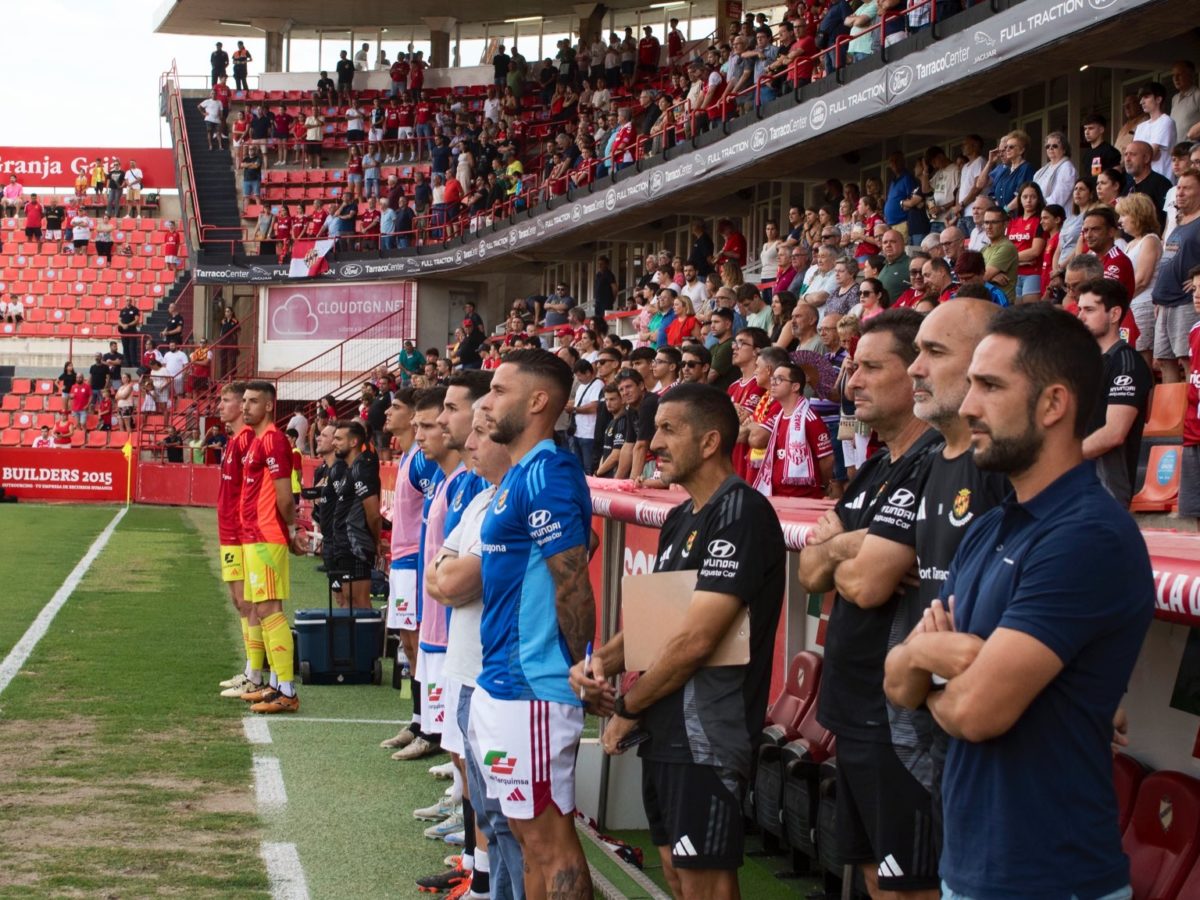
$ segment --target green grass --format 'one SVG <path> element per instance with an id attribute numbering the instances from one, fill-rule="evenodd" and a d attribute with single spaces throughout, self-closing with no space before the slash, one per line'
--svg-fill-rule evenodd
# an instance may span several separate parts
<path id="1" fill-rule="evenodd" d="M 0 660 L 10 651 L 36 616 L 115 514 L 117 507 L 7 504 L 0 506 L 0 535 L 4 536 L 0 575 L 4 576 L 3 599 L 0 603 Z"/>
<path id="2" fill-rule="evenodd" d="M 240 630 L 216 570 L 215 513 L 211 510 L 134 507 L 15 680 L 0 697 L 0 898 L 173 896 L 255 898 L 268 896 L 266 875 L 257 851 L 262 840 L 295 843 L 314 899 L 415 896 L 414 878 L 440 871 L 449 846 L 424 838 L 411 810 L 433 803 L 448 784 L 429 777 L 426 768 L 449 757 L 401 764 L 378 746 L 412 711 L 409 695 L 390 688 L 390 662 L 385 662 L 383 686 L 301 686 L 301 714 L 268 719 L 272 744 L 250 747 L 241 733 L 244 704 L 217 698 L 216 682 L 238 670 L 242 657 Z M 114 514 L 116 507 L 0 506 L 0 533 L 6 534 L 6 552 L 0 558 L 0 583 L 22 587 L 0 591 L 0 658 L 11 647 Z M 816 883 L 775 880 L 784 858 L 748 859 L 740 875 L 744 897 L 787 898 L 812 889 Z M 258 815 L 255 809 L 250 763 L 254 754 L 279 758 L 289 799 L 283 811 Z M 327 603 L 326 582 L 313 559 L 293 559 L 290 612 Z M 643 892 L 587 841 L 588 858 L 632 899 Z M 646 849 L 647 875 L 665 887 L 646 832 L 621 832 L 619 836 Z M 314 719 L 368 719 L 366 724 L 319 722 Z"/>
<path id="3" fill-rule="evenodd" d="M 0 897 L 102 896 L 138 897 L 155 895 L 265 897 L 267 879 L 257 852 L 260 831 L 249 787 L 250 750 L 241 736 L 240 710 L 214 703 L 210 687 L 237 667 L 236 646 L 230 642 L 229 614 L 206 547 L 185 513 L 175 509 L 133 508 L 0 701 Z M 43 529 L 43 546 L 87 548 L 79 536 L 94 511 L 71 507 L 19 507 L 6 511 Z M 25 583 L 31 561 L 6 553 L 0 561 L 0 583 Z M 61 582 L 70 568 L 56 559 L 44 579 Z M 0 605 L 10 617 L 13 593 L 6 592 Z M 20 521 L 11 523 L 18 534 L 27 527 Z M 35 558 L 49 560 L 44 549 Z"/>

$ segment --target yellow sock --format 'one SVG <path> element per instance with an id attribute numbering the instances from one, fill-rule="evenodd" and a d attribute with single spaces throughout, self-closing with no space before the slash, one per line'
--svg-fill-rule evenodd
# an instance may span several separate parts
<path id="1" fill-rule="evenodd" d="M 262 628 L 266 639 L 267 651 L 271 661 L 271 665 L 280 683 L 290 683 L 294 680 L 293 661 L 293 640 L 286 616 L 282 613 L 275 613 L 262 620 Z"/>
<path id="2" fill-rule="evenodd" d="M 242 615 L 240 622 L 247 662 L 249 661 L 251 653 L 250 642 L 250 626 L 248 617 Z"/>
<path id="3" fill-rule="evenodd" d="M 252 625 L 247 622 L 247 652 L 251 670 L 260 672 L 264 668 L 265 660 L 264 630 L 262 624 Z"/>

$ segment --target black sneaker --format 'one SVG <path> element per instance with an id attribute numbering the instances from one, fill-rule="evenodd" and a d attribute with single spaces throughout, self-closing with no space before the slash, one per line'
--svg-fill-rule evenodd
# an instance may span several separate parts
<path id="1" fill-rule="evenodd" d="M 416 884 L 420 892 L 429 893 L 440 893 L 450 891 L 463 882 L 470 880 L 471 874 L 460 867 L 456 867 L 437 874 L 417 879 Z"/>

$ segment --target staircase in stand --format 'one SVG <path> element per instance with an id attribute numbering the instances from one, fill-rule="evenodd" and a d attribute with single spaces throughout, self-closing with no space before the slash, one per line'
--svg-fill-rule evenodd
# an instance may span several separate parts
<path id="1" fill-rule="evenodd" d="M 193 166 L 195 182 L 195 195 L 201 221 L 208 228 L 201 238 L 205 242 L 221 242 L 240 241 L 242 235 L 238 199 L 234 178 L 233 163 L 227 140 L 225 149 L 209 149 L 204 117 L 195 98 L 182 98 L 186 128 L 186 138 Z M 224 242 L 213 248 L 228 252 L 230 245 Z"/>

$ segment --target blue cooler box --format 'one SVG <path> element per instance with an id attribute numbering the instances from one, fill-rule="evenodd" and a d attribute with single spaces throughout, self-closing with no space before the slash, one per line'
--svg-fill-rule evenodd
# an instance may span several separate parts
<path id="1" fill-rule="evenodd" d="M 381 656 L 384 636 L 384 611 L 372 609 L 301 609 L 295 613 L 294 626 L 299 678 L 305 684 L 380 684 L 382 680 Z"/>

